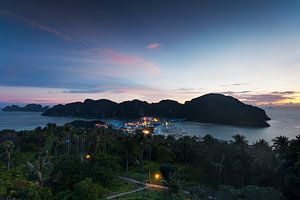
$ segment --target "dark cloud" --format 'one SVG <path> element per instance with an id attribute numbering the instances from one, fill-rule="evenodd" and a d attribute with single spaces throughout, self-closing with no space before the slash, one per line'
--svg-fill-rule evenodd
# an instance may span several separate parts
<path id="1" fill-rule="evenodd" d="M 248 85 L 250 83 L 233 83 L 232 86 L 239 86 L 244 85 Z"/>
<path id="2" fill-rule="evenodd" d="M 234 83 L 226 85 L 221 85 L 221 87 L 227 87 L 238 86 L 247 85 L 250 83 Z"/>
<path id="3" fill-rule="evenodd" d="M 195 88 L 184 87 L 180 88 L 176 88 L 171 90 L 173 91 L 184 94 L 193 94 L 198 95 L 202 93 L 203 93 L 203 88 Z"/>
<path id="4" fill-rule="evenodd" d="M 84 93 L 88 94 L 89 92 L 89 94 L 94 93 L 100 93 L 105 92 L 108 90 L 104 88 L 98 88 L 96 89 L 77 89 L 65 90 L 62 92 L 67 93 L 80 94 L 84 94 Z"/>
<path id="5" fill-rule="evenodd" d="M 256 95 L 248 95 L 243 97 L 246 101 L 258 103 L 273 103 L 281 101 L 288 99 L 292 100 L 293 99 L 295 98 L 291 97 L 287 97 L 283 95 L 277 94 L 258 94 Z"/>
<path id="6" fill-rule="evenodd" d="M 245 90 L 246 91 L 227 91 L 221 92 L 224 94 L 230 95 L 234 95 L 243 94 L 250 93 L 253 91 L 249 91 Z"/>
<path id="7" fill-rule="evenodd" d="M 296 91 L 286 91 L 280 92 L 276 91 L 271 93 L 276 94 L 287 95 L 291 95 L 297 93 Z"/>

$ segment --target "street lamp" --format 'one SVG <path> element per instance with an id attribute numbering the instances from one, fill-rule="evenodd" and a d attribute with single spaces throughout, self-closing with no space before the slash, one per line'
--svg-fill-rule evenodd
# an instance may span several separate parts
<path id="1" fill-rule="evenodd" d="M 159 173 L 156 173 L 154 177 L 155 177 L 156 180 L 160 180 L 161 176 Z"/>
<path id="2" fill-rule="evenodd" d="M 150 134 L 150 131 L 146 129 L 145 128 L 142 132 L 146 135 Z"/>
<path id="3" fill-rule="evenodd" d="M 91 158 L 91 155 L 87 154 L 86 156 L 85 154 L 85 159 L 88 160 L 92 159 Z"/>

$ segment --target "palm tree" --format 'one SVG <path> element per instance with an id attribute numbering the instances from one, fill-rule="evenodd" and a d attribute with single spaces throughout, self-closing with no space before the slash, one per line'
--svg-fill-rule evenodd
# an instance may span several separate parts
<path id="1" fill-rule="evenodd" d="M 244 136 L 238 134 L 233 136 L 234 140 L 233 144 L 235 148 L 235 153 L 234 157 L 235 157 L 233 165 L 236 170 L 237 170 L 237 174 L 238 174 L 240 178 L 240 183 L 239 183 L 242 187 L 245 183 L 245 180 L 246 174 L 249 168 L 250 164 L 250 158 L 248 142 Z"/>
<path id="2" fill-rule="evenodd" d="M 135 143 L 134 138 L 127 136 L 129 137 L 124 137 L 122 141 L 122 148 L 123 146 L 122 152 L 125 152 L 126 158 L 126 170 L 128 173 L 129 167 L 129 163 L 130 159 L 132 159 L 138 164 L 139 164 L 139 160 L 137 158 L 140 153 L 140 149 L 136 142 Z"/>
<path id="3" fill-rule="evenodd" d="M 208 134 L 206 135 L 202 138 L 204 144 L 207 145 L 213 144 L 213 143 L 217 141 L 217 139 L 212 136 L 213 135 Z"/>
<path id="4" fill-rule="evenodd" d="M 139 159 L 140 160 L 142 165 L 143 165 L 144 161 L 144 154 L 146 143 L 145 137 L 144 134 L 143 134 L 139 132 L 135 134 L 135 137 L 137 138 L 133 138 L 137 140 L 137 142 L 139 145 L 140 150 Z"/>
<path id="5" fill-rule="evenodd" d="M 43 132 L 41 127 L 38 127 L 35 129 L 35 133 L 38 137 L 39 148 L 41 149 L 42 147 L 42 141 L 44 137 L 44 132 Z"/>
<path id="6" fill-rule="evenodd" d="M 65 137 L 61 132 L 59 135 L 55 135 L 54 138 L 55 142 L 53 143 L 55 143 L 54 150 L 54 154 L 56 158 L 58 155 L 58 150 L 59 146 L 63 145 L 65 141 Z"/>
<path id="7" fill-rule="evenodd" d="M 37 159 L 37 160 L 32 163 L 28 161 L 27 160 L 27 165 L 30 173 L 31 173 L 36 176 L 40 185 L 43 185 L 44 181 L 45 183 L 46 178 L 49 173 L 51 167 L 51 163 L 47 154 L 48 154 L 47 152 L 45 157 L 41 157 Z"/>
<path id="8" fill-rule="evenodd" d="M 248 143 L 248 141 L 247 141 L 245 136 L 238 134 L 235 135 L 231 137 L 235 138 L 234 139 L 234 144 L 241 146 L 243 145 L 247 145 Z"/>
<path id="9" fill-rule="evenodd" d="M 77 133 L 72 136 L 77 139 L 76 140 L 75 143 L 76 141 L 76 155 L 80 154 L 79 153 L 79 147 L 80 139 L 80 135 Z"/>
<path id="10" fill-rule="evenodd" d="M 5 141 L 0 145 L 3 146 L 4 150 L 4 153 L 0 154 L 0 156 L 6 154 L 7 158 L 7 170 L 10 170 L 11 159 L 11 155 L 15 147 L 14 143 L 12 141 L 8 140 Z"/>
<path id="11" fill-rule="evenodd" d="M 152 141 L 150 137 L 151 137 L 150 135 L 149 137 L 145 137 L 145 141 L 144 146 L 145 144 L 145 150 L 148 154 L 148 161 L 151 161 L 152 153 Z"/>
<path id="12" fill-rule="evenodd" d="M 269 144 L 266 140 L 262 139 L 260 139 L 254 143 L 253 146 L 255 149 L 269 149 Z"/>
<path id="13" fill-rule="evenodd" d="M 214 165 L 217 172 L 220 178 L 220 184 L 223 184 L 223 173 L 224 165 L 223 163 L 225 159 L 225 155 L 223 154 L 221 159 L 220 162 L 213 162 L 213 161 L 211 162 L 213 166 Z"/>
<path id="14" fill-rule="evenodd" d="M 268 143 L 268 142 L 263 139 L 260 139 L 253 144 L 251 151 L 252 158 L 251 167 L 252 173 L 255 178 L 255 182 L 260 185 L 272 185 L 274 182 L 274 175 L 273 170 L 275 167 L 277 162 L 274 153 Z"/>
<path id="15" fill-rule="evenodd" d="M 172 181 L 174 181 L 175 178 L 174 175 L 176 171 L 176 167 L 170 164 L 162 164 L 159 169 L 169 189 L 169 193 L 171 193 L 171 189 Z"/>
<path id="16" fill-rule="evenodd" d="M 48 123 L 47 125 L 47 129 L 50 131 L 50 135 L 53 135 L 53 132 L 56 128 L 57 127 L 56 124 L 52 123 Z"/>
<path id="17" fill-rule="evenodd" d="M 81 155 L 82 159 L 86 154 L 86 136 L 87 132 L 85 129 L 83 133 L 82 146 L 82 157 Z"/>
<path id="18" fill-rule="evenodd" d="M 283 153 L 286 148 L 288 147 L 289 143 L 289 139 L 285 136 L 279 136 L 277 137 L 272 140 L 273 144 L 273 148 L 280 153 Z"/>
<path id="19" fill-rule="evenodd" d="M 94 135 L 93 133 L 95 139 L 94 146 L 95 144 L 94 150 L 95 154 L 101 152 L 102 152 L 106 153 L 107 151 L 109 140 L 109 138 L 106 131 L 102 131 L 104 130 L 102 129 L 97 128 L 95 131 Z"/>
<path id="20" fill-rule="evenodd" d="M 72 128 L 72 127 L 70 123 L 68 123 L 63 126 L 62 138 L 63 136 L 66 144 L 67 142 L 67 154 L 70 155 L 70 150 L 72 143 L 71 138 L 70 131 Z"/>

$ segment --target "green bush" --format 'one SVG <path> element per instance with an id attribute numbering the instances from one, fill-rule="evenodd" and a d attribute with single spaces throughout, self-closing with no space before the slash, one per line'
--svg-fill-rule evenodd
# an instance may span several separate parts
<path id="1" fill-rule="evenodd" d="M 74 187 L 74 189 L 72 197 L 73 200 L 83 200 L 81 199 L 88 200 L 93 200 L 102 199 L 102 197 L 108 192 L 102 186 L 98 184 L 93 182 L 91 178 L 86 178 L 80 182 L 75 184 Z"/>

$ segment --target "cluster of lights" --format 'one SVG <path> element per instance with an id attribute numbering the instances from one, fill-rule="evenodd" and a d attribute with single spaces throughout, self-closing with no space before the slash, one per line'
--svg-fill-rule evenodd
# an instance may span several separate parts
<path id="1" fill-rule="evenodd" d="M 159 122 L 160 120 L 158 118 L 146 117 L 141 118 L 144 120 L 141 122 L 137 121 L 139 122 L 129 122 L 124 125 L 128 126 L 137 126 L 144 125 L 148 125 L 154 122 Z"/>
<path id="2" fill-rule="evenodd" d="M 151 127 L 156 123 L 160 122 L 161 121 L 157 118 L 149 117 L 145 117 L 141 118 L 141 121 L 133 122 L 131 122 L 125 123 L 125 129 L 123 129 L 124 131 L 133 132 L 138 129 L 142 129 L 143 134 L 147 135 L 151 133 L 149 127 Z"/>

